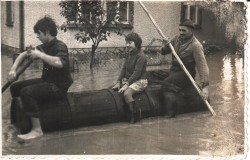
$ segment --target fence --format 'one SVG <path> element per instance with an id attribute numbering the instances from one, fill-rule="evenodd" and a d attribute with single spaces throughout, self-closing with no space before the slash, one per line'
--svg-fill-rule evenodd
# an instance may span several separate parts
<path id="1" fill-rule="evenodd" d="M 121 66 L 124 61 L 124 59 L 126 55 L 125 47 L 98 47 L 95 53 L 94 62 L 94 66 L 104 67 L 109 68 L 116 68 L 119 66 Z M 72 67 L 72 71 L 77 71 L 81 70 L 81 68 L 85 67 L 89 67 L 91 56 L 91 48 L 70 48 L 69 51 L 70 58 L 70 62 Z M 147 58 L 147 65 L 150 66 L 157 66 L 166 64 L 171 63 L 171 60 L 170 56 L 164 56 L 160 54 L 161 46 L 142 46 L 142 49 Z"/>

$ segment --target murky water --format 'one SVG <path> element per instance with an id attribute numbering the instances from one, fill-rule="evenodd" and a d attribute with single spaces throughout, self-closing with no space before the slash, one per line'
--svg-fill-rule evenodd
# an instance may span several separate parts
<path id="1" fill-rule="evenodd" d="M 62 155 L 85 154 L 160 154 L 167 155 L 171 154 L 178 155 L 203 155 L 210 156 L 214 155 L 221 156 L 228 156 L 232 155 L 243 154 L 244 148 L 244 111 L 245 107 L 244 96 L 245 92 L 244 83 L 244 65 L 243 58 L 238 55 L 231 55 L 227 51 L 206 56 L 210 70 L 210 92 L 211 104 L 217 115 L 214 117 L 208 112 L 196 113 L 180 115 L 173 119 L 167 119 L 164 117 L 157 117 L 145 119 L 138 123 L 132 125 L 125 122 L 109 124 L 97 126 L 92 126 L 69 130 L 59 131 L 47 133 L 42 137 L 27 143 L 19 144 L 16 139 L 17 130 L 10 124 L 9 119 L 10 115 L 9 110 L 11 98 L 8 89 L 2 95 L 2 115 L 3 119 L 2 132 L 2 151 L 3 155 L 53 155 L 58 154 Z M 91 73 L 87 67 L 83 67 L 79 73 L 73 73 L 74 82 L 69 91 L 76 91 L 98 89 L 106 88 L 114 84 L 119 73 L 121 63 L 114 64 L 114 62 L 110 62 L 110 65 L 114 65 L 113 69 L 109 67 L 102 66 L 98 67 Z M 12 63 L 11 58 L 2 54 L 2 84 L 6 83 L 6 76 Z M 39 70 L 30 69 L 24 73 L 20 79 L 24 79 L 37 77 L 41 74 Z"/>

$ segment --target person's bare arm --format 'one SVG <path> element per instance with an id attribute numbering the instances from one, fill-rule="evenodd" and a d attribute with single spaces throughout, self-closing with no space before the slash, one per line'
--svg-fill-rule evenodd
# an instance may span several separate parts
<path id="1" fill-rule="evenodd" d="M 22 62 L 23 62 L 26 57 L 27 59 L 28 53 L 27 51 L 20 53 L 19 55 L 16 59 L 10 70 L 8 74 L 8 80 L 11 81 L 15 80 L 16 78 L 16 72 L 18 67 L 21 63 Z"/>
<path id="2" fill-rule="evenodd" d="M 20 53 L 18 57 L 16 58 L 14 63 L 13 64 L 11 68 L 11 70 L 16 70 L 17 68 L 24 59 L 27 58 L 28 54 L 27 55 L 27 51 L 23 51 L 25 52 Z"/>
<path id="3" fill-rule="evenodd" d="M 52 56 L 48 55 L 43 52 L 36 49 L 35 49 L 31 51 L 30 56 L 34 58 L 38 58 L 42 60 L 52 66 L 58 68 L 62 68 L 63 66 L 63 64 L 60 58 L 56 56 Z"/>

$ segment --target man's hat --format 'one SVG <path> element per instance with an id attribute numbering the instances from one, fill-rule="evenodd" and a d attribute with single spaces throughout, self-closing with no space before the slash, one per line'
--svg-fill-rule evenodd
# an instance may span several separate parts
<path id="1" fill-rule="evenodd" d="M 181 26 L 185 26 L 190 28 L 195 29 L 195 25 L 194 24 L 191 20 L 187 19 L 186 19 L 180 24 L 178 25 Z"/>

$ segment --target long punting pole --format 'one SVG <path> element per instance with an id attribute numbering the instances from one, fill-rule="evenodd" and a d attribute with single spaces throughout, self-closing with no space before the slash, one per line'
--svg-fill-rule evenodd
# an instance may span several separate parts
<path id="1" fill-rule="evenodd" d="M 169 43 L 169 45 L 171 49 L 173 54 L 179 63 L 182 68 L 189 78 L 195 88 L 199 94 L 200 96 L 201 91 L 199 87 L 198 87 L 196 83 L 186 68 L 177 54 L 174 49 L 171 43 Z M 160 35 L 165 39 L 167 39 L 166 37 L 161 30 L 151 15 L 148 11 L 147 9 L 141 1 L 139 1 L 139 2 L 142 7 L 153 23 Z M 208 108 L 214 117 L 216 114 L 211 106 L 208 102 L 207 100 L 204 100 L 205 103 Z"/>

